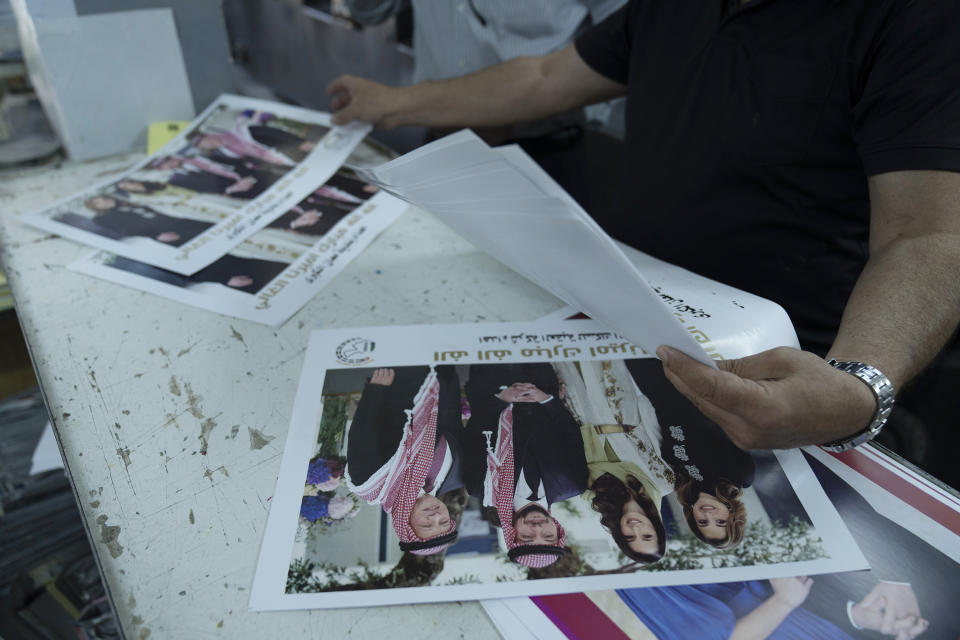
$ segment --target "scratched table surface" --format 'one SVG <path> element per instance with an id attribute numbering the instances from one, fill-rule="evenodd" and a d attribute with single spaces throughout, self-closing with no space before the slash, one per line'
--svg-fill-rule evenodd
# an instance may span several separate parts
<path id="1" fill-rule="evenodd" d="M 311 329 L 373 325 L 532 320 L 561 307 L 562 302 L 483 254 L 427 214 L 411 208 L 317 296 L 282 326 L 274 328 L 210 312 L 66 270 L 66 265 L 91 251 L 88 247 L 26 227 L 15 218 L 18 213 L 35 210 L 129 168 L 143 156 L 134 154 L 96 161 L 0 173 L 0 261 L 10 280 L 22 326 L 71 481 L 116 613 L 126 638 L 419 637 L 497 637 L 497 632 L 478 604 L 472 602 L 356 609 L 273 612 L 248 612 L 249 591 L 281 458 L 308 337 Z"/>

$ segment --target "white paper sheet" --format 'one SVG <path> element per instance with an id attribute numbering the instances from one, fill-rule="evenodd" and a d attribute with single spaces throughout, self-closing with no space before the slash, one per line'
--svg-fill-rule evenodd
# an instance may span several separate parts
<path id="1" fill-rule="evenodd" d="M 182 276 L 160 270 L 148 265 L 103 252 L 94 253 L 70 265 L 69 269 L 212 311 L 277 326 L 294 314 L 400 215 L 407 209 L 407 204 L 386 193 L 379 193 L 338 222 L 311 245 L 300 244 L 289 237 L 297 232 L 263 229 L 224 256 L 192 276 Z M 253 277 L 254 283 L 232 280 L 234 276 Z"/>
<path id="2" fill-rule="evenodd" d="M 395 194 L 432 213 L 478 247 L 521 274 L 634 342 L 651 355 L 661 343 L 673 346 L 710 366 L 716 366 L 713 359 L 647 282 L 646 278 L 586 212 L 516 145 L 492 150 L 469 131 L 462 131 L 432 143 L 380 167 L 367 168 L 364 175 Z"/>
<path id="3" fill-rule="evenodd" d="M 42 433 L 39 441 L 32 457 L 30 473 L 32 475 L 41 473 L 50 470 L 63 468 L 63 460 L 50 422 L 47 422 Z"/>
<path id="4" fill-rule="evenodd" d="M 651 286 L 708 353 L 727 359 L 739 358 L 779 346 L 800 347 L 796 334 L 785 311 L 778 305 L 768 300 L 709 279 L 661 261 L 621 243 L 617 243 L 624 253 L 642 272 Z M 550 313 L 542 319 L 565 319 L 583 313 L 573 306 L 565 306 Z"/>
<path id="5" fill-rule="evenodd" d="M 515 598 L 517 599 L 484 600 L 480 603 L 505 640 L 567 640 L 567 638 L 539 608 L 528 598 Z"/>
<path id="6" fill-rule="evenodd" d="M 660 344 L 672 345 L 714 367 L 713 361 L 696 340 L 681 324 L 622 253 L 609 251 L 612 239 L 596 236 L 582 220 L 557 219 L 546 225 L 539 217 L 485 213 L 482 221 L 490 226 L 479 232 L 477 219 L 462 215 L 445 216 L 439 208 L 436 213 L 446 224 L 483 250 L 563 300 L 580 309 L 641 347 L 651 355 Z M 544 255 L 554 256 L 545 260 Z"/>
<path id="7" fill-rule="evenodd" d="M 350 165 L 357 171 L 370 171 L 369 180 L 380 180 L 387 186 L 410 185 L 433 179 L 435 175 L 449 171 L 450 163 L 456 161 L 460 168 L 467 167 L 491 161 L 490 148 L 472 132 L 464 130 L 426 144 L 400 157 L 378 166 L 366 165 Z"/>

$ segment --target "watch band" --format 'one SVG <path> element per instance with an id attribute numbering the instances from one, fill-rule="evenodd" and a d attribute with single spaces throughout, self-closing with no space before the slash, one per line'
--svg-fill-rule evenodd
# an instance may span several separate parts
<path id="1" fill-rule="evenodd" d="M 876 409 L 873 419 L 866 429 L 845 439 L 826 443 L 819 445 L 824 449 L 831 452 L 840 452 L 849 450 L 875 437 L 885 424 L 892 410 L 895 400 L 894 389 L 888 378 L 876 368 L 864 363 L 853 361 L 839 361 L 832 359 L 827 362 L 835 368 L 855 376 L 870 388 L 876 400 Z"/>

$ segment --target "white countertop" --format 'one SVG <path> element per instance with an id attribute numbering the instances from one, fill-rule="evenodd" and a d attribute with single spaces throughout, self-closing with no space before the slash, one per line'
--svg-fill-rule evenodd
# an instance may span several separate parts
<path id="1" fill-rule="evenodd" d="M 143 156 L 135 154 L 89 162 L 0 173 L 0 259 L 10 281 L 25 335 L 79 505 L 121 626 L 127 638 L 313 638 L 498 637 L 494 627 L 476 602 L 379 608 L 258 613 L 247 611 L 249 590 L 278 470 L 309 331 L 314 328 L 404 324 L 532 320 L 563 306 L 560 301 L 486 256 L 424 212 L 410 209 L 322 292 L 278 329 L 198 309 L 69 271 L 64 267 L 91 249 L 27 227 L 15 219 L 17 213 L 35 210 L 127 168 Z"/>

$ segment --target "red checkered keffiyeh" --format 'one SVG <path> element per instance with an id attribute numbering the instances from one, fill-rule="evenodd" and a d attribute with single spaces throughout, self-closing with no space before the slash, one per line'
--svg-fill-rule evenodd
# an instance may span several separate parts
<path id="1" fill-rule="evenodd" d="M 224 165 L 201 156 L 184 157 L 181 164 L 192 166 L 202 171 L 225 177 L 237 181 L 241 180 L 241 176 Z"/>
<path id="2" fill-rule="evenodd" d="M 513 525 L 514 503 L 514 464 L 512 403 L 500 413 L 496 446 L 495 452 L 488 446 L 487 455 L 487 473 L 484 484 L 484 506 L 494 506 L 497 510 L 504 538 L 512 560 L 530 568 L 543 568 L 557 561 L 563 554 L 537 553 L 535 545 L 524 545 L 516 542 L 516 532 Z M 558 529 L 558 541 L 554 546 L 565 550 L 565 532 L 559 522 L 554 519 Z M 531 553 L 523 553 L 524 547 L 531 547 Z"/>
<path id="3" fill-rule="evenodd" d="M 400 444 L 395 454 L 362 485 L 358 487 L 349 482 L 351 490 L 368 503 L 381 505 L 384 511 L 391 516 L 394 529 L 401 542 L 410 543 L 428 541 L 417 536 L 409 522 L 414 505 L 423 487 L 434 456 L 435 447 L 439 394 L 439 385 L 435 371 L 431 370 L 415 398 L 413 410 L 406 410 L 407 418 Z M 410 550 L 416 555 L 429 555 L 438 552 L 447 547 L 449 543 L 423 549 Z M 436 538 L 446 537 L 456 529 L 456 522 L 451 519 L 449 531 Z"/>
<path id="4" fill-rule="evenodd" d="M 292 166 L 296 164 L 286 156 L 269 147 L 261 144 L 251 138 L 248 131 L 244 129 L 242 133 L 235 131 L 224 131 L 212 133 L 198 134 L 191 142 L 195 144 L 200 135 L 205 135 L 216 140 L 221 147 L 225 148 L 237 156 L 256 158 L 268 162 L 284 166 Z"/>

